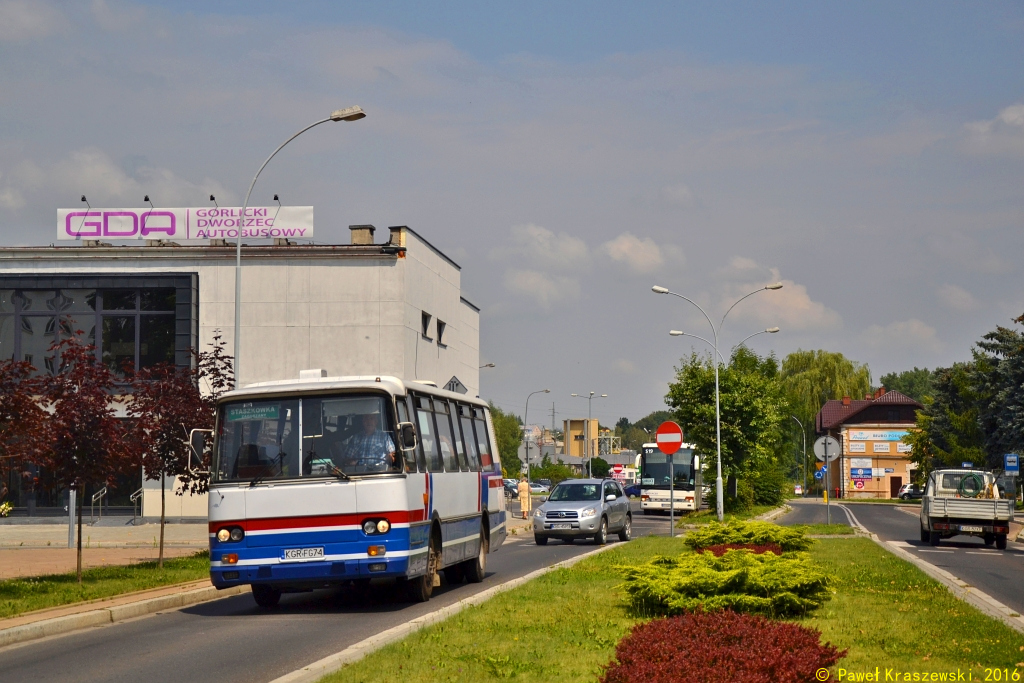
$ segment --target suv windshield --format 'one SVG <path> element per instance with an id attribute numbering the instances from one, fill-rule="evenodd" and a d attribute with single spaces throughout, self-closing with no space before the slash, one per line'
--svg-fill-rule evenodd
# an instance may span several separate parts
<path id="1" fill-rule="evenodd" d="M 219 429 L 213 474 L 214 481 L 252 481 L 333 476 L 344 478 L 348 475 L 382 473 L 401 471 L 400 452 L 397 448 L 391 413 L 384 396 L 345 394 L 296 398 L 265 399 L 225 403 L 219 408 Z"/>
<path id="2" fill-rule="evenodd" d="M 595 501 L 600 500 L 601 484 L 591 483 L 586 484 L 578 483 L 572 484 L 558 484 L 551 493 L 548 499 L 550 501 Z"/>

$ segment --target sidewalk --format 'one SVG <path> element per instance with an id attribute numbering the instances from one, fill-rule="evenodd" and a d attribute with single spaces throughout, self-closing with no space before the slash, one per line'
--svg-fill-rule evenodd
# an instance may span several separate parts
<path id="1" fill-rule="evenodd" d="M 77 549 L 67 547 L 67 527 L 58 525 L 0 525 L 0 580 L 21 577 L 73 572 L 77 565 Z M 86 526 L 82 528 L 83 552 L 83 567 L 131 564 L 158 559 L 159 524 L 148 525 L 119 527 L 94 527 Z M 186 556 L 209 547 L 207 525 L 179 525 L 165 525 L 165 558 Z"/>

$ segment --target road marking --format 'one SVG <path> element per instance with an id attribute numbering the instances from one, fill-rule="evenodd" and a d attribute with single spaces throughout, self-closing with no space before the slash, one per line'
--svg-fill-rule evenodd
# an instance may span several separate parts
<path id="1" fill-rule="evenodd" d="M 999 551 L 966 551 L 966 554 L 987 555 L 999 554 Z"/>
<path id="2" fill-rule="evenodd" d="M 911 544 L 905 541 L 888 541 L 889 544 L 899 547 L 904 548 L 909 548 L 913 547 Z"/>
<path id="3" fill-rule="evenodd" d="M 954 550 L 936 550 L 922 549 L 918 549 L 918 552 L 939 553 L 947 553 L 951 554 L 955 552 Z"/>

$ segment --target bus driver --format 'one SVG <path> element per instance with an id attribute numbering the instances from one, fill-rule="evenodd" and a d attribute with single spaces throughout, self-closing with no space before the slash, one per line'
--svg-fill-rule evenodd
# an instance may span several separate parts
<path id="1" fill-rule="evenodd" d="M 380 429 L 380 416 L 378 412 L 361 415 L 361 430 L 349 438 L 343 452 L 343 462 L 348 466 L 354 465 L 363 467 L 368 471 L 380 471 L 390 469 L 397 469 L 398 464 L 395 445 L 391 437 Z"/>

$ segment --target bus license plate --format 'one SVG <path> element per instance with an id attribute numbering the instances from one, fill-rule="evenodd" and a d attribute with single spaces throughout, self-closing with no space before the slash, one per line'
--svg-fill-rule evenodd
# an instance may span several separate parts
<path id="1" fill-rule="evenodd" d="M 572 528 L 571 523 L 559 523 L 555 524 L 552 524 L 552 529 L 570 529 Z"/>
<path id="2" fill-rule="evenodd" d="M 973 526 L 961 525 L 958 529 L 962 532 L 976 532 L 980 533 L 984 531 L 982 526 Z"/>
<path id="3" fill-rule="evenodd" d="M 286 561 L 294 561 L 314 559 L 322 559 L 324 556 L 324 547 L 318 547 L 316 548 L 285 549 L 282 559 Z"/>

